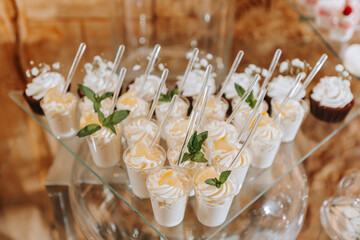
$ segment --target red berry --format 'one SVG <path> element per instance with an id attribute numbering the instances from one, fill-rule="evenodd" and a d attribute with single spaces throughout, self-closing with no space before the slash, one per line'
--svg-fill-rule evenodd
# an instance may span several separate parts
<path id="1" fill-rule="evenodd" d="M 351 14 L 353 10 L 352 9 L 350 6 L 346 6 L 344 10 L 343 11 L 343 15 L 347 16 Z"/>

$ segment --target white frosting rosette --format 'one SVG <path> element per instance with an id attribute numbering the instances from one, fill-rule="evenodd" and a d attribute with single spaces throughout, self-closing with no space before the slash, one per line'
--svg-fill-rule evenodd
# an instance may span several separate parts
<path id="1" fill-rule="evenodd" d="M 186 97 L 193 97 L 199 95 L 203 83 L 203 79 L 205 72 L 205 71 L 197 69 L 190 72 L 186 81 L 185 85 L 183 86 L 183 90 L 182 95 Z M 215 79 L 210 75 L 208 82 L 208 84 L 210 87 L 210 94 L 214 93 L 216 89 L 215 83 Z M 177 85 L 180 86 L 182 81 L 183 81 L 183 76 L 178 76 L 177 79 Z"/>
<path id="2" fill-rule="evenodd" d="M 65 84 L 65 80 L 63 76 L 60 73 L 56 72 L 44 72 L 38 76 L 33 79 L 31 83 L 27 84 L 27 87 L 25 91 L 26 95 L 36 100 L 41 100 L 44 96 L 47 91 L 51 88 L 58 86 L 59 86 L 61 90 L 63 88 Z"/>
<path id="3" fill-rule="evenodd" d="M 268 90 L 267 95 L 272 98 L 280 99 L 284 99 L 291 89 L 292 88 L 295 81 L 294 77 L 288 76 L 279 75 L 273 79 L 268 85 L 267 88 Z M 299 95 L 300 100 L 306 96 L 306 91 L 304 90 L 303 89 Z M 301 89 L 303 85 L 301 83 L 297 85 L 297 89 L 296 92 L 300 90 Z"/>
<path id="4" fill-rule="evenodd" d="M 154 75 L 149 75 L 146 81 L 144 80 L 145 76 L 146 75 L 142 75 L 139 77 L 135 78 L 134 82 L 133 83 L 129 85 L 129 90 L 135 89 L 138 95 L 139 96 L 145 100 L 150 102 L 151 101 L 152 101 L 158 88 L 161 81 L 161 78 L 158 77 Z M 165 85 L 161 88 L 161 93 L 166 94 L 168 90 Z"/>

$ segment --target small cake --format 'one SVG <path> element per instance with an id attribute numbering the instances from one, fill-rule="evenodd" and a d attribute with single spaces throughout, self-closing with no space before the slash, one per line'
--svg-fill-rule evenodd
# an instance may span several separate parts
<path id="1" fill-rule="evenodd" d="M 44 64 L 40 64 L 34 67 L 30 70 L 27 70 L 26 73 L 27 77 L 33 77 L 32 82 L 28 83 L 23 95 L 26 101 L 27 101 L 33 112 L 37 114 L 44 115 L 42 108 L 40 107 L 40 103 L 44 96 L 47 91 L 48 90 L 57 86 L 59 86 L 61 90 L 65 84 L 65 80 L 63 76 L 59 73 L 54 71 L 50 71 L 51 69 L 50 65 Z M 58 63 L 53 64 L 54 70 L 58 70 L 60 66 L 54 67 L 60 64 Z"/>
<path id="2" fill-rule="evenodd" d="M 116 73 L 114 74 L 113 79 L 109 80 L 111 72 L 113 68 L 113 64 L 112 62 L 102 58 L 101 56 L 95 56 L 92 63 L 85 63 L 84 67 L 86 74 L 83 80 L 83 85 L 93 90 L 97 94 L 101 94 L 105 92 L 114 92 L 116 87 L 116 82 L 118 77 Z M 80 97 L 84 96 L 80 89 L 78 89 L 78 93 Z"/>
<path id="3" fill-rule="evenodd" d="M 134 90 L 135 90 L 138 96 L 149 102 L 152 101 L 161 82 L 161 78 L 158 77 L 154 75 L 149 75 L 146 81 L 145 80 L 145 75 L 138 76 L 140 77 L 135 78 L 134 82 L 129 85 L 129 91 Z M 161 88 L 161 93 L 166 94 L 168 90 L 165 85 Z"/>
<path id="4" fill-rule="evenodd" d="M 321 78 L 319 83 L 314 87 L 310 94 L 310 105 L 311 113 L 317 118 L 323 121 L 329 122 L 333 123 L 340 122 L 344 119 L 351 109 L 354 104 L 354 98 L 350 88 L 350 81 L 342 79 L 340 76 L 333 76 Z"/>
<path id="5" fill-rule="evenodd" d="M 358 14 L 354 11 L 353 10 L 351 6 L 347 5 L 341 13 L 333 19 L 332 24 L 330 31 L 330 38 L 335 41 L 346 42 L 344 41 L 349 41 L 352 37 L 355 31 L 359 18 Z"/>
<path id="6" fill-rule="evenodd" d="M 317 4 L 316 5 L 316 11 L 315 20 L 316 24 L 319 28 L 326 29 L 330 29 L 333 17 L 343 8 L 345 4 L 345 0 L 318 0 Z"/>

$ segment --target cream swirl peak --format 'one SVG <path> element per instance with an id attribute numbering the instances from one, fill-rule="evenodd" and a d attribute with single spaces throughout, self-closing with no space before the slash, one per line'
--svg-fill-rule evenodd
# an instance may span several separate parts
<path id="1" fill-rule="evenodd" d="M 186 97 L 191 97 L 199 95 L 200 91 L 201 91 L 201 87 L 203 83 L 203 79 L 205 72 L 205 71 L 199 69 L 195 69 L 189 73 L 187 80 L 183 88 L 182 95 Z M 216 89 L 215 83 L 215 79 L 210 75 L 208 82 L 208 84 L 210 87 L 210 94 L 214 93 Z M 180 86 L 184 76 L 178 76 L 177 79 L 177 85 Z"/>
<path id="2" fill-rule="evenodd" d="M 49 89 L 44 96 L 41 103 L 41 107 L 47 112 L 47 115 L 64 114 L 70 114 L 69 109 L 72 109 L 77 103 L 77 99 L 75 95 L 69 92 L 64 94 L 59 90 L 59 87 L 56 87 Z"/>
<path id="3" fill-rule="evenodd" d="M 281 113 L 281 117 L 293 122 L 297 120 L 298 119 L 303 117 L 305 113 L 305 111 L 300 102 L 294 99 L 289 99 L 282 111 Z M 278 101 L 279 100 L 274 100 L 274 105 L 273 103 L 274 109 L 274 111 L 272 116 L 274 116 L 276 112 L 278 112 L 279 109 L 282 103 L 282 100 Z"/>
<path id="4" fill-rule="evenodd" d="M 186 117 L 188 111 L 189 105 L 189 103 L 187 99 L 184 99 L 180 97 L 176 102 L 172 111 L 170 114 L 170 117 L 175 118 L 182 118 Z M 170 104 L 170 102 L 161 102 L 159 100 L 156 106 L 156 117 L 159 122 L 162 121 L 166 113 L 169 108 Z"/>
<path id="5" fill-rule="evenodd" d="M 126 165 L 136 169 L 146 169 L 153 168 L 160 165 L 164 160 L 165 162 L 165 155 L 158 148 L 154 147 L 151 150 L 149 147 L 146 143 L 142 142 L 138 142 L 132 146 L 129 153 L 125 156 L 125 160 Z"/>
<path id="6" fill-rule="evenodd" d="M 272 98 L 280 99 L 284 99 L 289 92 L 291 88 L 292 88 L 295 81 L 294 77 L 288 76 L 279 75 L 273 79 L 268 85 L 267 89 L 268 89 L 267 95 Z M 307 92 L 303 89 L 299 95 L 300 99 L 305 97 Z M 303 86 L 301 83 L 297 85 L 298 92 L 302 87 Z"/>
<path id="7" fill-rule="evenodd" d="M 247 90 L 249 87 L 252 79 L 253 78 L 248 75 L 244 73 L 234 73 L 231 79 L 224 89 L 225 96 L 227 99 L 231 99 L 238 96 L 234 85 L 235 83 L 239 85 L 244 89 Z M 258 82 L 254 87 L 253 89 L 253 93 L 255 97 L 258 96 L 260 85 Z"/>
<path id="8" fill-rule="evenodd" d="M 41 100 L 44 96 L 46 92 L 46 91 L 54 87 L 59 86 L 61 90 L 63 88 L 65 84 L 65 80 L 63 76 L 60 73 L 56 72 L 44 72 L 39 75 L 33 79 L 31 83 L 27 84 L 27 87 L 25 91 L 26 95 L 35 99 L 36 100 Z"/>
<path id="9" fill-rule="evenodd" d="M 92 63 L 85 63 L 84 67 L 86 74 L 83 80 L 83 84 L 93 90 L 96 94 L 100 94 L 105 92 L 106 91 L 110 92 L 114 92 L 116 87 L 117 75 L 118 74 L 114 74 L 113 78 L 109 81 L 110 75 L 113 68 L 113 63 L 110 61 L 104 59 L 99 56 L 95 56 Z"/>
<path id="10" fill-rule="evenodd" d="M 233 182 L 231 178 L 228 178 L 226 182 L 222 184 L 220 188 L 205 183 L 206 180 L 212 178 L 218 178 L 220 174 L 214 166 L 209 166 L 204 169 L 199 171 L 194 177 L 194 187 L 198 193 L 199 192 L 203 197 L 206 197 L 215 200 L 219 199 L 220 200 L 225 198 L 234 194 L 236 189 L 236 183 Z M 214 204 L 216 204 L 215 201 Z"/>
<path id="11" fill-rule="evenodd" d="M 211 119 L 224 120 L 229 106 L 226 100 L 217 98 L 213 95 L 209 97 L 205 111 L 205 115 L 207 119 Z"/>
<path id="12" fill-rule="evenodd" d="M 209 120 L 205 125 L 204 129 L 208 131 L 208 136 L 209 141 L 213 144 L 220 139 L 225 138 L 229 140 L 230 141 L 236 141 L 239 133 L 238 132 L 236 128 L 236 127 L 231 124 L 229 124 L 224 121 L 214 120 Z"/>
<path id="13" fill-rule="evenodd" d="M 215 164 L 227 169 L 228 169 L 238 153 L 242 146 L 242 144 L 240 143 L 233 143 L 229 142 L 226 138 L 223 138 L 218 140 L 212 150 L 212 156 Z M 246 148 L 245 149 L 241 154 L 240 158 L 232 165 L 232 169 L 240 168 L 241 167 L 247 164 L 251 161 L 251 155 L 250 151 Z"/>
<path id="14" fill-rule="evenodd" d="M 260 144 L 260 143 L 268 141 L 275 141 L 281 139 L 282 135 L 282 131 L 280 129 L 273 121 L 268 115 L 267 113 L 263 113 L 263 117 L 256 131 L 253 136 L 252 141 L 252 145 Z"/>
<path id="15" fill-rule="evenodd" d="M 171 169 L 161 169 L 161 170 L 149 176 L 147 186 L 150 192 L 154 195 L 161 198 L 166 199 L 175 199 L 183 196 L 189 192 L 191 186 L 189 177 L 185 173 L 176 171 Z"/>
<path id="16" fill-rule="evenodd" d="M 339 77 L 334 76 L 328 77 L 321 78 L 319 83 L 314 87 L 312 91 L 311 98 L 320 103 L 320 106 L 330 107 L 331 108 L 340 108 L 345 106 L 353 100 L 353 95 L 350 88 L 350 82 L 347 80 L 343 80 Z"/>
<path id="17" fill-rule="evenodd" d="M 175 119 L 171 118 L 168 122 L 165 127 L 165 134 L 166 140 L 168 147 L 173 146 L 174 146 L 179 143 L 181 144 L 184 140 L 186 135 L 187 127 L 188 129 L 189 119 L 187 118 L 181 118 Z"/>
<path id="18" fill-rule="evenodd" d="M 152 101 L 155 95 L 161 81 L 161 78 L 158 77 L 154 75 L 149 75 L 146 81 L 144 81 L 145 75 L 141 75 L 140 77 L 135 78 L 135 81 L 131 84 L 129 86 L 129 90 L 135 90 L 141 98 L 142 98 L 147 101 Z M 161 93 L 166 94 L 168 90 L 167 89 L 165 84 L 161 90 Z"/>
<path id="19" fill-rule="evenodd" d="M 158 127 L 156 123 L 145 118 L 137 118 L 132 120 L 127 124 L 126 124 L 124 128 L 124 132 L 125 138 L 126 138 L 129 145 L 131 145 L 140 139 L 141 137 L 142 141 L 144 141 L 148 143 L 151 143 L 158 129 Z"/>
<path id="20" fill-rule="evenodd" d="M 120 96 L 117 101 L 116 108 L 119 110 L 129 110 L 130 112 L 129 118 L 135 118 L 145 116 L 148 114 L 150 105 L 148 102 L 136 96 L 136 92 L 135 90 L 131 90 Z"/>

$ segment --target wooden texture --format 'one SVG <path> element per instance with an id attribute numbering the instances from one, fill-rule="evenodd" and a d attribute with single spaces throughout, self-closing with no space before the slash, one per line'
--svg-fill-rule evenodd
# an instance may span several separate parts
<path id="1" fill-rule="evenodd" d="M 29 60 L 42 61 L 51 61 L 68 59 L 75 54 L 75 49 L 69 50 L 81 41 L 87 42 L 92 46 L 86 54 L 88 58 L 101 52 L 111 55 L 111 31 L 107 6 L 108 1 L 102 0 L 51 1 L 41 0 L 0 0 L 0 97 L 2 113 L 0 120 L 0 189 L 0 239 L 45 239 L 49 239 L 52 231 L 51 215 L 43 182 L 52 160 L 54 151 L 47 141 L 48 136 L 37 124 L 11 101 L 7 95 L 9 90 L 24 89 L 26 81 L 23 76 Z M 234 53 L 239 49 L 245 49 L 244 64 L 253 63 L 266 67 L 270 63 L 271 55 L 267 49 L 284 48 L 284 58 L 295 56 L 309 60 L 313 64 L 326 49 L 305 23 L 299 23 L 297 14 L 291 9 L 286 1 L 240 0 L 236 3 L 236 20 L 234 30 Z M 319 218 L 319 208 L 324 200 L 334 194 L 338 182 L 343 176 L 360 168 L 359 134 L 360 120 L 357 118 L 343 130 L 328 144 L 304 162 L 308 176 L 309 188 L 309 205 L 304 226 L 298 239 L 329 239 L 321 226 Z M 331 72 L 337 60 L 332 56 L 322 73 Z M 157 11 L 164 12 L 164 20 L 167 12 L 159 6 Z M 354 88 L 355 95 L 360 93 L 359 89 Z M 311 52 L 311 56 L 305 54 Z"/>

